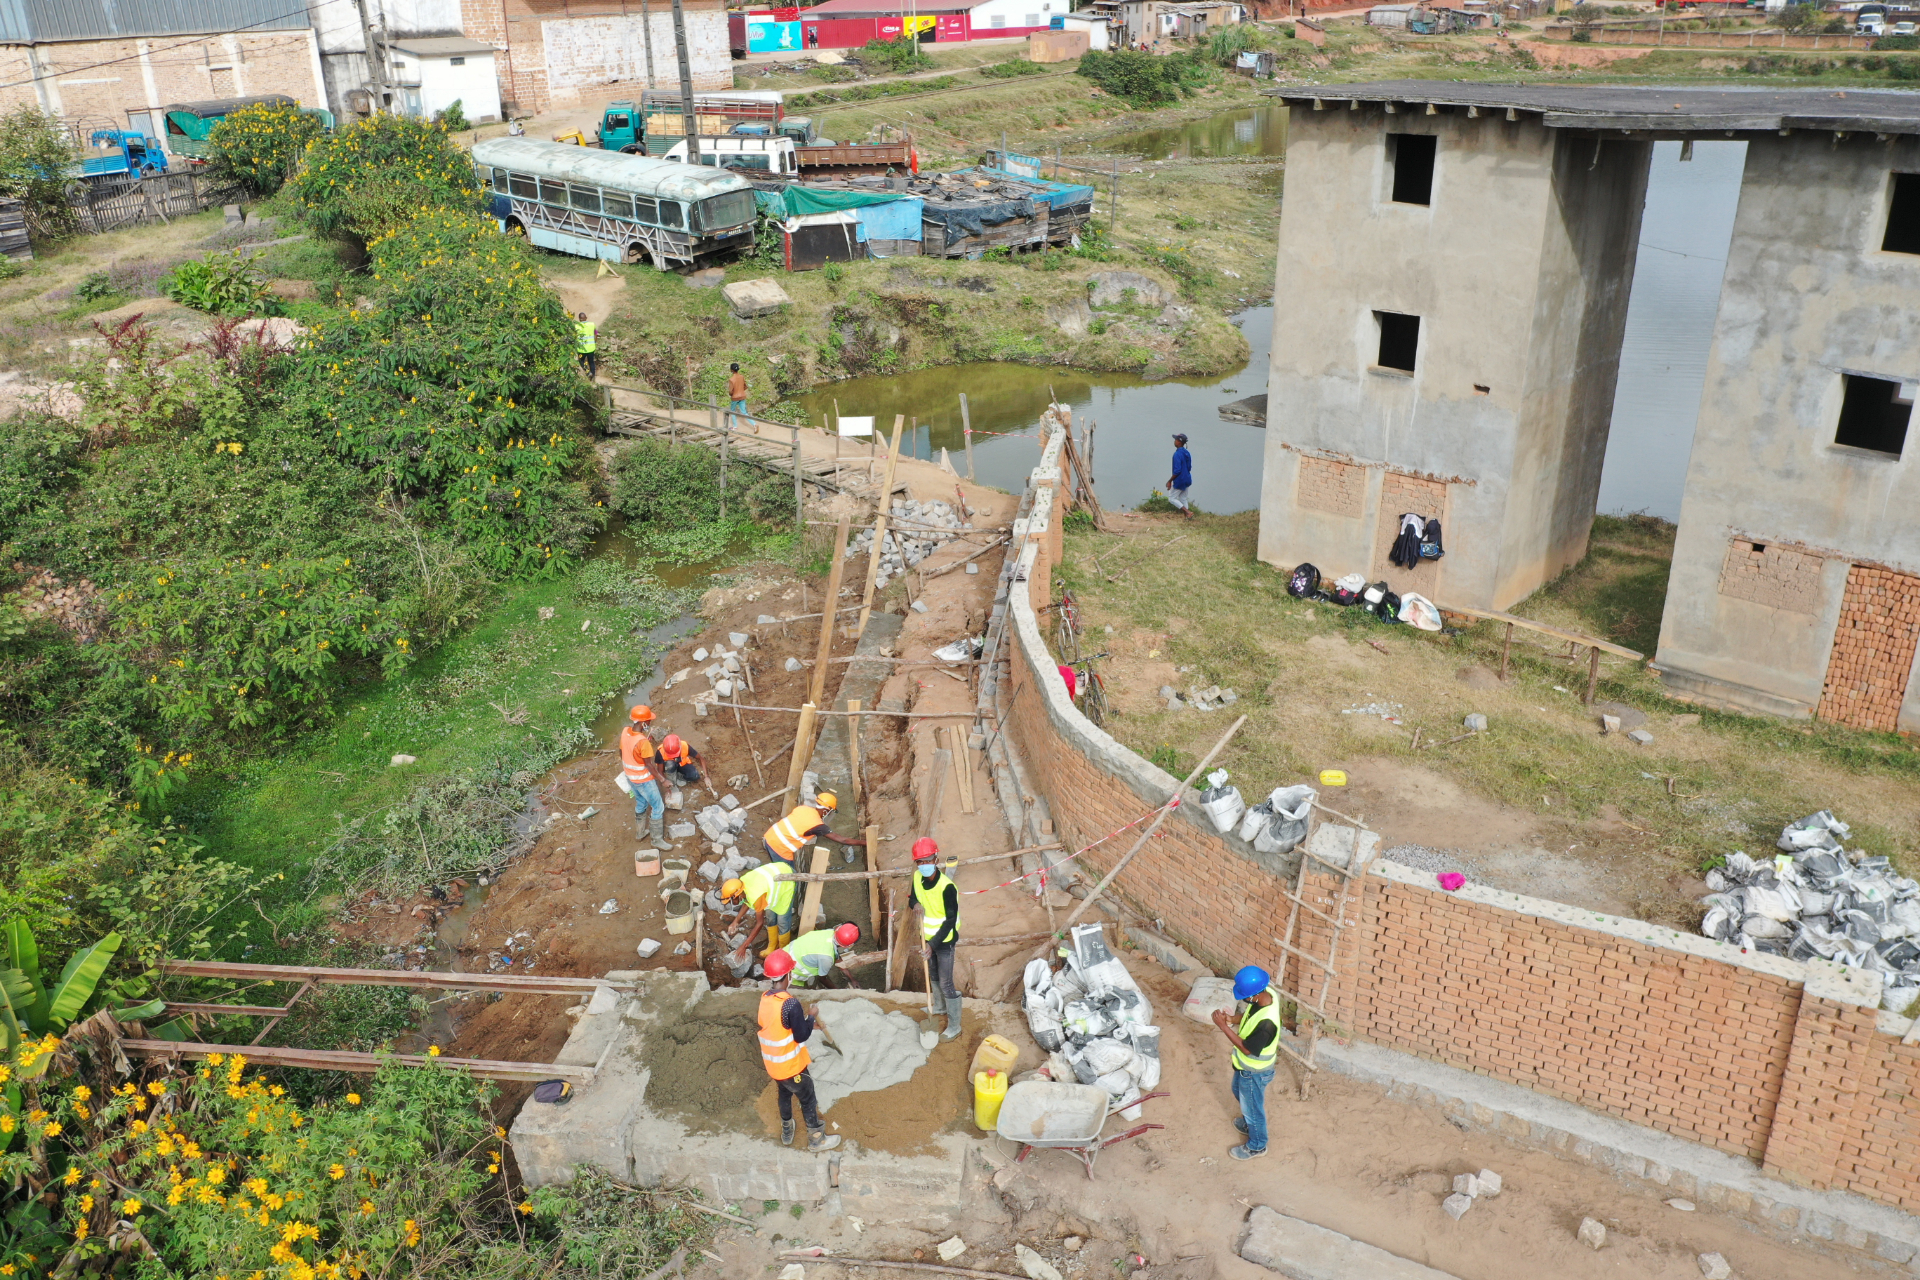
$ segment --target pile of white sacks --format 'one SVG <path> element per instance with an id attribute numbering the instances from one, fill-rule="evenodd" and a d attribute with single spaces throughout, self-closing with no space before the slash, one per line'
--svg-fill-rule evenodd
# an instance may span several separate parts
<path id="1" fill-rule="evenodd" d="M 1737 851 L 1728 855 L 1725 866 L 1708 871 L 1702 934 L 1717 940 L 1798 960 L 1822 959 L 1883 974 L 1883 1007 L 1898 1013 L 1913 1012 L 1920 995 L 1920 883 L 1895 873 L 1889 860 L 1843 847 L 1851 828 L 1824 810 L 1785 826 L 1777 843 L 1782 854 L 1759 860 Z"/>
<path id="2" fill-rule="evenodd" d="M 894 499 L 889 516 L 890 523 L 898 521 L 901 527 L 890 527 L 883 543 L 881 564 L 875 580 L 876 590 L 884 587 L 889 580 L 916 565 L 934 550 L 952 540 L 960 530 L 971 530 L 973 524 L 944 500 L 922 502 L 910 499 Z M 872 545 L 873 533 L 870 528 L 851 541 L 845 554 L 849 558 L 866 554 Z"/>
<path id="3" fill-rule="evenodd" d="M 1056 973 L 1045 958 L 1030 962 L 1025 972 L 1025 1010 L 1030 1030 L 1039 1046 L 1051 1055 L 1046 1071 L 1056 1079 L 1071 1079 L 1100 1087 L 1124 1107 L 1156 1087 L 1160 1080 L 1159 1029 L 1154 1023 L 1151 1006 L 1119 959 L 1107 947 L 1100 924 L 1076 925 L 1065 948 L 1067 965 Z"/>

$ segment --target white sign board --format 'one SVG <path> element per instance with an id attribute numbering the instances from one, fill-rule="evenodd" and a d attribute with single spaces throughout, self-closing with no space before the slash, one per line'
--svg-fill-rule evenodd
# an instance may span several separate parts
<path id="1" fill-rule="evenodd" d="M 864 417 L 839 417 L 838 422 L 838 434 L 843 437 L 872 437 L 875 433 L 875 418 L 871 416 Z"/>

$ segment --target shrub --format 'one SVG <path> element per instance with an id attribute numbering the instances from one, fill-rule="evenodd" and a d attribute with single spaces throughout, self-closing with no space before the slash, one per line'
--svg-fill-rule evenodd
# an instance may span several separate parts
<path id="1" fill-rule="evenodd" d="M 1884 35 L 1876 38 L 1872 46 L 1875 51 L 1903 51 L 1920 50 L 1920 35 Z"/>
<path id="2" fill-rule="evenodd" d="M 1257 50 L 1262 46 L 1261 29 L 1254 23 L 1239 23 L 1217 28 L 1210 34 L 1205 47 L 1205 56 L 1216 65 L 1229 68 L 1234 65 L 1240 53 Z"/>
<path id="3" fill-rule="evenodd" d="M 1012 59 L 1005 62 L 981 67 L 980 74 L 985 77 L 1001 79 L 1048 73 L 1046 66 L 1022 59 Z"/>
<path id="4" fill-rule="evenodd" d="M 0 197 L 21 199 L 29 231 L 39 238 L 56 238 L 76 234 L 80 224 L 66 193 L 81 157 L 59 117 L 24 104 L 0 116 Z"/>
<path id="5" fill-rule="evenodd" d="M 1906 59 L 1889 59 L 1888 64 L 1888 72 L 1892 78 L 1902 80 L 1920 80 L 1920 60 Z"/>
<path id="6" fill-rule="evenodd" d="M 1088 78 L 1107 92 L 1138 109 L 1176 101 L 1210 79 L 1213 73 L 1197 56 L 1190 54 L 1159 56 L 1133 51 L 1091 51 L 1081 57 L 1076 73 Z"/>
<path id="7" fill-rule="evenodd" d="M 265 196 L 275 193 L 290 179 L 311 144 L 325 132 L 319 119 L 290 103 L 249 104 L 230 113 L 209 133 L 209 166 L 214 177 L 234 184 L 250 195 Z"/>
<path id="8" fill-rule="evenodd" d="M 86 437 L 86 431 L 49 412 L 22 414 L 0 424 L 0 542 L 10 541 L 19 524 L 46 501 L 73 486 Z"/>
<path id="9" fill-rule="evenodd" d="M 306 161 L 289 187 L 321 234 L 355 236 L 365 241 L 394 230 L 428 208 L 477 209 L 478 189 L 469 155 L 452 144 L 445 133 L 428 122 L 380 113 L 350 125 L 331 137 L 318 139 L 308 151 Z"/>
<path id="10" fill-rule="evenodd" d="M 443 131 L 450 133 L 465 131 L 472 127 L 464 115 L 462 100 L 456 99 L 441 111 L 436 113 L 434 119 Z"/>
<path id="11" fill-rule="evenodd" d="M 857 56 L 863 65 L 872 65 L 878 69 L 898 74 L 927 69 L 933 66 L 933 60 L 923 52 L 918 42 L 910 37 L 904 36 L 895 39 L 870 41 L 859 50 Z"/>
<path id="12" fill-rule="evenodd" d="M 269 295 L 260 271 L 239 249 L 179 263 L 162 285 L 165 296 L 187 307 L 213 315 L 238 316 L 268 309 Z"/>

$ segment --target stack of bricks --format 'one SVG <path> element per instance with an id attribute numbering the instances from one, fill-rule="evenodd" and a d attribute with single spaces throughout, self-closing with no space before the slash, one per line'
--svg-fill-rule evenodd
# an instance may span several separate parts
<path id="1" fill-rule="evenodd" d="M 1824 559 L 1814 554 L 1777 544 L 1757 542 L 1748 538 L 1735 538 L 1730 540 L 1718 587 L 1719 594 L 1772 608 L 1811 615 L 1820 611 Z"/>
<path id="2" fill-rule="evenodd" d="M 1821 719 L 1868 730 L 1891 731 L 1896 729 L 1920 635 L 1920 578 L 1873 566 L 1855 565 L 1850 569 L 1817 716 Z"/>

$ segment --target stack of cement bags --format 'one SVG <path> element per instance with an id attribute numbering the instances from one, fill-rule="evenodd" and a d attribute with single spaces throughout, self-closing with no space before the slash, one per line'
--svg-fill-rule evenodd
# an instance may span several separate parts
<path id="1" fill-rule="evenodd" d="M 1825 810 L 1787 825 L 1777 843 L 1783 853 L 1762 861 L 1737 851 L 1728 855 L 1725 866 L 1709 871 L 1702 934 L 1741 947 L 1800 960 L 1822 959 L 1883 974 L 1886 1009 L 1907 1013 L 1920 995 L 1920 883 L 1894 873 L 1890 860 L 1843 847 L 1851 829 Z"/>
<path id="2" fill-rule="evenodd" d="M 1030 961 L 1025 974 L 1025 1011 L 1036 1042 L 1053 1056 L 1055 1078 L 1066 1078 L 1068 1069 L 1079 1083 L 1097 1085 L 1124 1105 L 1156 1087 L 1160 1079 L 1159 1028 L 1153 1024 L 1152 1008 L 1123 965 L 1106 946 L 1100 924 L 1076 925 L 1066 948 L 1066 967 L 1055 973 L 1045 959 Z"/>

